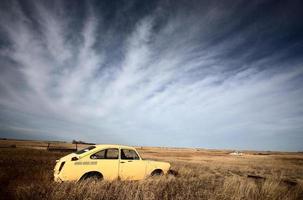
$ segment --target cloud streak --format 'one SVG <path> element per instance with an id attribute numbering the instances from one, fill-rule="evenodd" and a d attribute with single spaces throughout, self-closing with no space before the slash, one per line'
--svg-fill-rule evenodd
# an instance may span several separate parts
<path id="1" fill-rule="evenodd" d="M 181 1 L 174 5 L 160 1 L 154 5 L 140 4 L 140 1 L 132 4 L 123 3 L 106 7 L 97 3 L 75 3 L 71 6 L 67 2 L 57 1 L 49 5 L 30 1 L 26 2 L 3 3 L 1 14 L 0 51 L 1 66 L 0 83 L 0 135 L 23 137 L 71 139 L 79 139 L 99 142 L 122 143 L 138 145 L 188 146 L 215 148 L 264 149 L 281 150 L 302 150 L 303 138 L 303 90 L 301 86 L 303 81 L 302 56 L 298 53 L 302 47 L 303 38 L 297 35 L 300 13 L 296 11 L 294 3 L 273 4 L 269 1 L 262 4 L 254 3 L 243 6 L 241 1 L 232 3 L 229 7 L 227 3 L 203 3 L 191 2 L 187 8 Z M 284 6 L 286 7 L 281 17 L 277 12 Z M 255 14 L 263 9 L 267 10 L 266 14 Z M 142 14 L 137 10 L 149 10 Z"/>

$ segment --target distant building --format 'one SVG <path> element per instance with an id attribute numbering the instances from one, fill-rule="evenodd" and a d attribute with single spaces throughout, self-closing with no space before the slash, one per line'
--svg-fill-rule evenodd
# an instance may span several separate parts
<path id="1" fill-rule="evenodd" d="M 244 154 L 242 152 L 235 151 L 231 153 L 228 155 L 241 156 Z"/>

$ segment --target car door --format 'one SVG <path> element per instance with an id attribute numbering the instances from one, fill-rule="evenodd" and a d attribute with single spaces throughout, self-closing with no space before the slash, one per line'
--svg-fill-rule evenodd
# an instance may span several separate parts
<path id="1" fill-rule="evenodd" d="M 146 165 L 144 161 L 138 156 L 137 152 L 131 149 L 121 148 L 120 151 L 120 159 L 119 174 L 119 178 L 123 180 L 139 180 L 145 178 Z"/>
<path id="2" fill-rule="evenodd" d="M 97 171 L 98 171 L 103 174 L 103 179 L 107 180 L 111 180 L 118 179 L 119 165 L 119 149 L 117 148 L 107 148 L 109 149 L 104 149 L 90 156 L 91 161 L 96 161 L 97 163 L 97 167 L 96 165 Z"/>

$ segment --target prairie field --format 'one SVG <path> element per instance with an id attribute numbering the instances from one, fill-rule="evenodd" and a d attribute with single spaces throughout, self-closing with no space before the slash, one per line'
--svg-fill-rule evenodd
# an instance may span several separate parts
<path id="1" fill-rule="evenodd" d="M 160 177 L 150 178 L 140 181 L 106 181 L 54 183 L 53 178 L 53 171 L 55 160 L 69 153 L 68 152 L 58 151 L 48 151 L 47 146 L 66 148 L 74 148 L 74 144 L 61 142 L 30 141 L 14 140 L 0 140 L 0 199 L 97 199 L 117 199 L 121 200 L 140 199 L 156 200 L 175 199 L 185 200 L 190 199 L 275 199 L 283 200 L 292 199 L 303 199 L 303 153 L 244 151 L 242 156 L 230 155 L 230 150 L 214 150 L 182 148 L 138 147 L 136 148 L 144 159 L 162 160 L 170 162 L 173 169 L 179 171 L 177 176 L 168 175 Z M 86 146 L 79 145 L 78 149 Z"/>

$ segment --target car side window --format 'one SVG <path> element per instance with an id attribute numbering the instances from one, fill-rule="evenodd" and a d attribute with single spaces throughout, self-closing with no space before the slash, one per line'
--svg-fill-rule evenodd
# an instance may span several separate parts
<path id="1" fill-rule="evenodd" d="M 139 160 L 139 157 L 137 153 L 135 152 L 137 151 L 126 149 L 121 149 L 121 159 L 128 160 Z"/>
<path id="2" fill-rule="evenodd" d="M 106 154 L 106 159 L 118 159 L 119 155 L 119 153 L 118 149 L 107 149 Z"/>
<path id="3" fill-rule="evenodd" d="M 110 148 L 112 149 L 105 149 L 98 152 L 90 156 L 91 159 L 118 159 L 119 155 L 119 153 L 118 149 Z"/>

